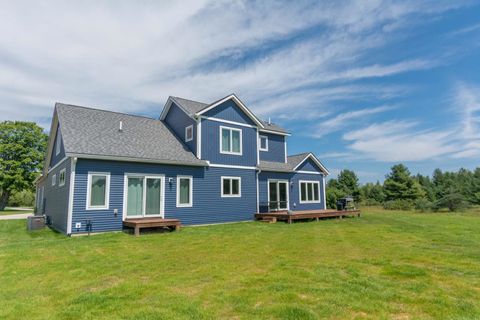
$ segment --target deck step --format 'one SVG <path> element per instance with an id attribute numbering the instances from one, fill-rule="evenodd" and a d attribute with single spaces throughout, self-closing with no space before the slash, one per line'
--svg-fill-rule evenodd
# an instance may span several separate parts
<path id="1" fill-rule="evenodd" d="M 271 223 L 275 223 L 277 222 L 277 218 L 276 217 L 272 217 L 266 216 L 267 217 L 262 217 L 262 221 L 261 219 L 262 222 Z"/>

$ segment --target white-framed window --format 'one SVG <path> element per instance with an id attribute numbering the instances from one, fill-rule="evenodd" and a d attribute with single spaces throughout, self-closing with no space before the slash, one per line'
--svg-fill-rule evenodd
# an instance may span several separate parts
<path id="1" fill-rule="evenodd" d="M 52 176 L 51 185 L 54 186 L 56 185 L 56 174 L 53 174 Z"/>
<path id="2" fill-rule="evenodd" d="M 65 184 L 66 169 L 62 169 L 59 174 L 59 186 L 64 186 Z"/>
<path id="3" fill-rule="evenodd" d="M 320 203 L 320 185 L 319 181 L 299 181 L 300 195 L 300 203 Z"/>
<path id="4" fill-rule="evenodd" d="M 177 176 L 177 199 L 176 206 L 179 207 L 192 207 L 193 203 L 193 177 L 191 176 Z"/>
<path id="5" fill-rule="evenodd" d="M 259 147 L 260 151 L 268 151 L 268 137 L 266 136 L 259 136 Z"/>
<path id="6" fill-rule="evenodd" d="M 188 142 L 193 140 L 193 125 L 192 125 L 185 127 L 185 142 Z"/>
<path id="7" fill-rule="evenodd" d="M 56 149 L 55 154 L 58 155 L 60 154 L 60 152 L 61 138 L 60 131 L 58 131 L 56 141 L 56 147 L 55 145 Z"/>
<path id="8" fill-rule="evenodd" d="M 124 178 L 124 201 L 123 214 L 125 218 L 164 216 L 165 183 L 165 176 L 160 174 L 150 174 L 146 175 L 141 173 L 125 173 Z"/>
<path id="9" fill-rule="evenodd" d="M 242 155 L 242 130 L 230 127 L 220 126 L 220 153 L 227 154 L 238 155 Z"/>
<path id="10" fill-rule="evenodd" d="M 241 197 L 241 177 L 221 177 L 221 196 L 224 197 Z"/>
<path id="11" fill-rule="evenodd" d="M 87 201 L 86 210 L 103 210 L 109 208 L 110 178 L 110 173 L 106 172 L 89 172 L 87 182 Z"/>

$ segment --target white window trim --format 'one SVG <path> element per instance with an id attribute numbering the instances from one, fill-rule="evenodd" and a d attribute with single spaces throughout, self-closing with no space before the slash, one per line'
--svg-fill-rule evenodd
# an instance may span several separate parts
<path id="1" fill-rule="evenodd" d="M 243 146 L 242 148 L 243 140 L 243 132 L 241 129 L 230 127 L 224 126 L 220 126 L 219 129 L 219 136 L 220 144 L 219 142 L 220 149 L 220 153 L 223 154 L 236 155 L 240 155 L 240 157 L 243 153 Z M 223 151 L 222 145 L 223 141 L 222 136 L 222 130 L 224 129 L 232 131 L 238 131 L 240 134 L 240 152 L 227 151 Z M 233 148 L 233 136 L 234 135 L 230 134 L 230 146 L 232 150 Z"/>
<path id="2" fill-rule="evenodd" d="M 87 187 L 86 209 L 87 210 L 108 210 L 109 208 L 110 183 L 110 172 L 88 172 Z M 104 176 L 106 177 L 105 205 L 99 206 L 91 206 L 90 204 L 91 188 L 92 176 L 95 176 L 93 175 Z"/>
<path id="3" fill-rule="evenodd" d="M 59 185 L 60 187 L 65 185 L 66 175 L 66 170 L 65 168 L 61 170 L 60 169 L 59 176 Z M 62 177 L 62 173 L 63 175 L 63 182 L 61 178 Z"/>
<path id="4" fill-rule="evenodd" d="M 320 194 L 321 196 L 320 182 L 315 180 L 316 181 L 310 180 L 299 180 L 299 203 L 302 204 L 306 204 L 321 203 L 321 199 Z M 310 200 L 302 201 L 301 192 L 301 187 L 302 183 L 318 184 L 318 200 L 314 200 L 308 201 Z M 307 192 L 307 199 L 308 197 L 308 191 Z M 307 189 L 308 190 L 308 186 Z"/>
<path id="5" fill-rule="evenodd" d="M 124 184 L 123 199 L 122 218 L 123 220 L 133 218 L 143 218 L 156 217 L 160 217 L 164 218 L 165 206 L 165 175 L 161 174 L 155 174 L 133 173 L 124 173 Z M 146 187 L 146 179 L 160 179 L 162 187 L 161 193 L 160 206 L 160 214 L 156 215 L 145 215 L 145 205 L 143 206 L 143 210 L 141 215 L 131 216 L 127 216 L 127 206 L 128 184 L 128 177 L 137 178 L 144 178 L 144 191 Z M 146 191 L 143 194 L 143 198 L 144 204 L 146 197 Z"/>
<path id="6" fill-rule="evenodd" d="M 185 142 L 188 142 L 193 140 L 193 125 L 188 125 L 190 126 L 185 127 Z M 188 137 L 188 131 L 191 130 L 191 135 L 192 136 Z"/>
<path id="7" fill-rule="evenodd" d="M 242 193 L 242 187 L 241 189 L 242 184 L 241 181 L 241 177 L 235 176 L 222 176 L 221 179 L 221 197 L 224 198 L 240 198 Z M 238 195 L 228 194 L 224 194 L 223 184 L 224 180 L 232 180 L 234 179 L 239 181 L 239 193 Z M 230 189 L 232 192 L 232 184 L 230 181 Z"/>
<path id="8" fill-rule="evenodd" d="M 51 185 L 54 186 L 56 185 L 56 174 L 53 174 L 52 176 Z"/>
<path id="9" fill-rule="evenodd" d="M 193 176 L 179 175 L 177 175 L 176 202 L 176 207 L 192 207 L 193 205 Z M 189 203 L 184 204 L 180 203 L 180 180 L 182 179 L 187 179 L 190 181 L 189 184 Z"/>
<path id="10" fill-rule="evenodd" d="M 262 151 L 268 151 L 269 149 L 269 145 L 268 136 L 263 135 L 259 135 L 259 150 Z M 266 148 L 262 148 L 262 144 L 261 142 L 262 138 L 266 139 Z"/>

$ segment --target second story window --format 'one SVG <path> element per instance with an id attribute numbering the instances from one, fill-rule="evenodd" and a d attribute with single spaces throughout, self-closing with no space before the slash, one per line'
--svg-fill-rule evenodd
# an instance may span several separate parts
<path id="1" fill-rule="evenodd" d="M 220 152 L 225 154 L 229 154 L 242 155 L 242 130 L 234 128 L 220 126 L 220 131 L 221 138 L 220 145 Z"/>
<path id="2" fill-rule="evenodd" d="M 192 125 L 185 127 L 185 142 L 188 142 L 193 140 L 193 125 Z"/>
<path id="3" fill-rule="evenodd" d="M 268 151 L 268 137 L 266 136 L 259 136 L 259 147 L 260 151 Z"/>

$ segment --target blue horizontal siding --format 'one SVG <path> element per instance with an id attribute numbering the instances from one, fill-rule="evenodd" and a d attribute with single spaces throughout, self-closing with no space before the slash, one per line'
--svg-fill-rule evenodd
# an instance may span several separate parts
<path id="1" fill-rule="evenodd" d="M 246 127 L 230 124 L 222 123 L 205 119 L 202 119 L 201 125 L 202 135 L 202 159 L 208 160 L 212 163 L 217 164 L 237 165 L 248 166 L 255 166 L 257 163 L 257 133 L 255 128 Z M 220 153 L 220 126 L 230 127 L 242 130 L 242 155 L 233 155 Z"/>
<path id="2" fill-rule="evenodd" d="M 268 179 L 274 179 L 289 180 L 289 202 L 290 210 L 306 210 L 325 209 L 324 199 L 323 180 L 324 179 L 323 175 L 317 174 L 291 173 L 271 172 L 261 172 L 259 175 L 259 202 L 264 204 L 268 202 Z M 320 203 L 308 204 L 300 204 L 299 180 L 314 181 L 319 181 L 320 187 Z"/>
<path id="3" fill-rule="evenodd" d="M 61 137 L 61 130 L 59 125 L 58 125 L 52 151 L 50 163 L 50 167 L 53 167 L 63 159 L 65 158 L 65 152 L 63 143 L 63 139 Z M 60 151 L 58 155 L 56 153 L 56 147 L 59 142 L 60 146 Z"/>
<path id="4" fill-rule="evenodd" d="M 67 159 L 50 172 L 47 175 L 44 185 L 44 213 L 50 222 L 53 228 L 61 232 L 66 233 L 67 229 L 68 209 L 70 179 L 71 163 L 71 159 Z M 59 186 L 59 172 L 64 169 L 66 170 L 65 181 L 65 186 Z M 52 185 L 52 181 L 54 174 L 56 182 L 54 187 Z"/>
<path id="5" fill-rule="evenodd" d="M 281 162 L 285 162 L 285 137 L 280 135 L 265 133 L 260 132 L 259 135 L 262 136 L 266 136 L 268 139 L 268 151 L 260 151 L 260 160 L 265 161 Z"/>
<path id="6" fill-rule="evenodd" d="M 122 230 L 124 179 L 125 173 L 154 174 L 165 174 L 165 218 L 179 218 L 184 225 L 217 223 L 251 220 L 256 209 L 256 183 L 254 170 L 214 168 L 193 167 L 108 161 L 79 159 L 76 168 L 75 195 L 72 222 L 72 233 L 86 232 L 86 223 L 89 219 L 92 223 L 92 232 L 100 232 Z M 89 171 L 110 172 L 111 176 L 110 187 L 110 201 L 108 210 L 86 210 L 87 179 Z M 193 175 L 193 208 L 176 208 L 176 179 L 177 175 Z M 228 176 L 239 176 L 242 180 L 242 198 L 221 198 L 221 175 Z M 79 231 L 74 228 L 76 222 L 82 222 L 82 227 Z M 118 215 L 114 216 L 114 209 L 118 209 Z M 172 183 L 167 182 L 172 178 Z"/>
<path id="7" fill-rule="evenodd" d="M 174 132 L 180 141 L 182 141 L 195 155 L 196 151 L 196 123 L 193 119 L 188 116 L 173 102 L 168 113 L 164 120 L 167 124 Z M 193 124 L 193 140 L 186 142 L 185 139 L 185 128 Z"/>
<path id="8" fill-rule="evenodd" d="M 322 172 L 321 170 L 314 161 L 310 158 L 309 158 L 301 164 L 297 169 L 299 171 L 306 171 L 317 172 L 321 173 Z"/>
<path id="9" fill-rule="evenodd" d="M 241 108 L 239 108 L 235 102 L 231 100 L 228 100 L 203 114 L 204 116 L 217 118 L 225 120 L 233 121 L 245 124 L 252 125 L 256 125 L 243 111 Z"/>

